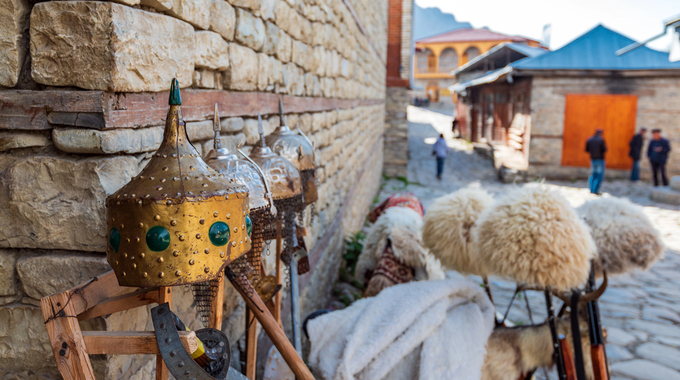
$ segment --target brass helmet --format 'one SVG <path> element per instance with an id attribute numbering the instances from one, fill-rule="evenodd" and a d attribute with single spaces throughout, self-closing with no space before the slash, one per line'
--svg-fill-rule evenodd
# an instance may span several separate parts
<path id="1" fill-rule="evenodd" d="M 215 113 L 213 123 L 213 129 L 215 133 L 214 144 L 214 148 L 207 155 L 205 160 L 208 165 L 222 174 L 238 181 L 247 187 L 249 193 L 250 211 L 263 210 L 268 209 L 268 211 L 275 215 L 276 211 L 266 178 L 260 167 L 239 150 L 243 158 L 239 158 L 236 154 L 231 153 L 227 148 L 223 148 L 219 139 L 220 123 L 218 105 L 215 103 Z"/>
<path id="2" fill-rule="evenodd" d="M 246 253 L 251 248 L 248 193 L 245 187 L 210 168 L 202 159 L 188 139 L 180 108 L 181 102 L 178 82 L 173 78 L 169 100 L 169 108 L 163 142 L 141 173 L 106 200 L 107 214 L 107 260 L 115 272 L 120 285 L 140 287 L 183 285 L 215 279 L 220 275 L 227 264 Z"/>
<path id="3" fill-rule="evenodd" d="M 260 137 L 260 146 L 254 148 L 250 154 L 250 158 L 262 169 L 269 184 L 274 201 L 292 198 L 302 194 L 302 185 L 300 173 L 294 164 L 284 157 L 280 156 L 272 151 L 267 145 L 262 126 L 261 116 L 258 115 L 258 125 Z"/>
<path id="4" fill-rule="evenodd" d="M 285 123 L 282 99 L 279 97 L 280 126 L 271 134 L 265 139 L 268 146 L 277 154 L 285 158 L 294 164 L 301 174 L 304 191 L 305 204 L 309 204 L 314 203 L 318 198 L 315 171 L 316 167 L 315 162 L 315 149 L 312 143 L 298 127 L 295 133 Z"/>

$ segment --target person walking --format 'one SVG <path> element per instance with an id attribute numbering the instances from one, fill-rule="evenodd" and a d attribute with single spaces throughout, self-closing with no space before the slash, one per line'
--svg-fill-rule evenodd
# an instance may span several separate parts
<path id="1" fill-rule="evenodd" d="M 654 186 L 659 186 L 658 178 L 660 172 L 663 186 L 668 186 L 668 181 L 665 167 L 668 156 L 668 154 L 671 150 L 669 141 L 661 136 L 661 129 L 652 129 L 652 139 L 649 144 L 647 154 L 650 161 L 653 173 Z"/>
<path id="2" fill-rule="evenodd" d="M 439 138 L 438 138 L 433 147 L 433 155 L 436 156 L 437 170 L 437 179 L 441 181 L 442 177 L 443 169 L 448 150 L 445 139 L 443 134 L 440 134 Z"/>
<path id="3" fill-rule="evenodd" d="M 640 178 L 640 160 L 644 142 L 644 138 L 647 130 L 644 126 L 639 131 L 631 140 L 629 144 L 630 150 L 629 155 L 633 160 L 633 165 L 631 173 L 631 181 L 638 181 Z"/>
<path id="4" fill-rule="evenodd" d="M 594 136 L 588 139 L 586 143 L 586 147 L 585 151 L 589 153 L 591 158 L 591 174 L 588 181 L 588 185 L 591 193 L 596 194 L 600 194 L 600 188 L 604 179 L 605 171 L 605 154 L 607 151 L 607 147 L 603 136 L 603 132 L 601 129 L 597 129 Z"/>

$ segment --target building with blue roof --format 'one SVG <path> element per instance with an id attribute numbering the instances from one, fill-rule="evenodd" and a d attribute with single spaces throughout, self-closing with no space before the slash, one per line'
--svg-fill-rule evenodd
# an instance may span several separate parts
<path id="1" fill-rule="evenodd" d="M 526 170 L 530 175 L 566 179 L 588 177 L 590 161 L 584 149 L 586 140 L 598 129 L 603 129 L 609 149 L 606 159 L 608 169 L 607 176 L 628 177 L 632 161 L 629 156 L 629 141 L 640 127 L 660 128 L 671 143 L 680 146 L 680 62 L 670 62 L 668 53 L 657 51 L 644 46 L 622 55 L 617 55 L 616 51 L 636 42 L 631 39 L 602 25 L 598 25 L 558 50 L 546 52 L 514 61 L 502 67 L 493 67 L 481 57 L 456 71 L 459 82 L 449 88 L 459 95 L 456 117 L 462 136 L 473 142 L 487 143 L 499 150 L 512 151 L 512 158 L 497 166 L 512 166 L 518 170 Z M 669 172 L 680 174 L 680 160 L 671 156 L 668 165 Z M 477 68 L 486 64 L 485 68 L 474 75 L 466 77 L 476 64 Z M 649 163 L 642 162 L 643 175 L 650 175 Z"/>

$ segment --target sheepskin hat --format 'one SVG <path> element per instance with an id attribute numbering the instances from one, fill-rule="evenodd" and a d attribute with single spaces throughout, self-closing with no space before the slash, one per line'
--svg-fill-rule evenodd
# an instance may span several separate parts
<path id="1" fill-rule="evenodd" d="M 654 227 L 641 208 L 624 199 L 610 197 L 593 200 L 585 203 L 576 210 L 579 214 L 591 228 L 591 233 L 597 247 L 598 254 L 594 262 L 594 268 L 597 276 L 601 276 L 603 268 L 609 274 L 616 274 L 625 273 L 637 268 L 645 270 L 662 257 L 664 246 L 658 231 Z"/>
<path id="2" fill-rule="evenodd" d="M 387 243 L 387 239 L 391 239 L 393 252 L 396 258 L 411 267 L 417 268 L 425 265 L 427 252 L 422 245 L 421 228 L 423 223 L 421 215 L 412 209 L 403 207 L 391 207 L 384 212 L 371 227 L 369 231 L 355 269 L 356 278 L 363 284 L 366 280 L 365 275 L 367 271 L 374 269 Z"/>
<path id="3" fill-rule="evenodd" d="M 567 290 L 580 286 L 587 280 L 590 269 L 590 262 L 595 256 L 596 248 L 587 226 L 577 215 L 575 211 L 562 195 L 544 185 L 534 185 L 530 184 L 510 191 L 493 206 L 481 214 L 473 230 L 480 261 L 486 265 L 488 273 L 511 278 L 516 281 L 533 286 L 548 287 L 558 290 Z"/>
<path id="4" fill-rule="evenodd" d="M 482 212 L 493 204 L 493 199 L 484 189 L 465 188 L 439 198 L 429 207 L 423 221 L 423 243 L 429 250 L 431 254 L 438 258 L 445 268 L 455 270 L 462 273 L 485 275 L 485 266 L 479 262 L 477 253 L 474 248 L 471 230 Z"/>

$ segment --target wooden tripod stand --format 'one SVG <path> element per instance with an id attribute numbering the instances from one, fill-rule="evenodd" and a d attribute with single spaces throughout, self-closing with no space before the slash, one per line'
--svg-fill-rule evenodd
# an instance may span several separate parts
<path id="1" fill-rule="evenodd" d="M 156 380 L 168 380 L 169 372 L 160 355 L 154 331 L 82 331 L 77 322 L 154 303 L 172 303 L 172 287 L 158 287 L 141 289 L 131 292 L 127 292 L 130 288 L 120 286 L 112 271 L 64 292 L 41 298 L 41 307 L 50 342 L 58 369 L 65 380 L 95 380 L 93 369 L 88 355 L 99 354 L 157 354 Z M 314 380 L 313 376 L 279 326 L 250 283 L 244 275 L 230 276 L 230 280 L 245 300 L 248 307 L 263 327 L 297 378 L 304 380 Z M 224 277 L 221 276 L 218 293 L 210 313 L 210 325 L 214 328 L 221 329 L 224 285 Z M 195 332 L 180 332 L 180 339 L 189 353 L 195 350 L 198 344 Z"/>

